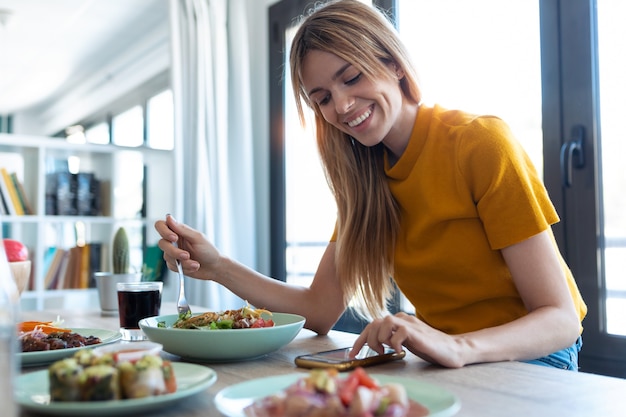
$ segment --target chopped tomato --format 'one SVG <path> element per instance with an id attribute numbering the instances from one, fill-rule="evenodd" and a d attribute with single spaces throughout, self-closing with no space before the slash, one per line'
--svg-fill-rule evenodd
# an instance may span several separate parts
<path id="1" fill-rule="evenodd" d="M 252 325 L 251 328 L 259 328 L 272 327 L 275 325 L 274 324 L 273 320 L 269 319 L 258 318 Z"/>
<path id="2" fill-rule="evenodd" d="M 340 398 L 343 404 L 347 406 L 352 402 L 359 386 L 362 386 L 371 389 L 377 389 L 379 386 L 374 379 L 370 377 L 362 367 L 357 367 L 346 377 L 338 392 Z"/>
<path id="3" fill-rule="evenodd" d="M 353 373 L 349 374 L 342 385 L 340 386 L 338 394 L 342 402 L 347 407 L 352 401 L 359 385 L 359 381 L 358 377 Z"/>
<path id="4" fill-rule="evenodd" d="M 361 366 L 354 369 L 352 374 L 356 377 L 358 381 L 358 385 L 367 387 L 371 389 L 374 388 L 378 388 L 378 385 L 374 379 L 369 376 L 365 370 Z"/>

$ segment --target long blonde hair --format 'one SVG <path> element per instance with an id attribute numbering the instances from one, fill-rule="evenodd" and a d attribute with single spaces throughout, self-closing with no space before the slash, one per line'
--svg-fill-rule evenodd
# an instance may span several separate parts
<path id="1" fill-rule="evenodd" d="M 358 312 L 377 318 L 386 311 L 386 304 L 393 293 L 393 256 L 399 224 L 399 210 L 388 186 L 384 169 L 384 145 L 365 146 L 325 121 L 317 105 L 309 99 L 302 81 L 302 63 L 310 49 L 330 52 L 350 63 L 369 79 L 388 77 L 387 65 L 393 63 L 405 73 L 399 85 L 406 99 L 419 104 L 421 97 L 416 74 L 407 52 L 390 22 L 381 11 L 355 0 L 339 0 L 321 5 L 303 20 L 293 40 L 290 55 L 291 77 L 300 121 L 304 124 L 304 104 L 312 109 L 315 115 L 316 139 L 327 180 L 336 200 L 338 208 L 336 266 L 346 304 L 356 295 Z"/>

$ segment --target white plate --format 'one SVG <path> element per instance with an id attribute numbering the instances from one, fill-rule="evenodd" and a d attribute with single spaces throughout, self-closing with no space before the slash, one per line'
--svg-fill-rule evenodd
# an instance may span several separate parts
<path id="1" fill-rule="evenodd" d="M 283 390 L 301 378 L 306 377 L 306 373 L 291 374 L 257 379 L 244 382 L 222 389 L 215 397 L 215 403 L 218 410 L 228 417 L 244 417 L 243 409 L 256 400 Z M 394 382 L 402 384 L 406 388 L 409 398 L 427 407 L 430 412 L 429 417 L 447 417 L 456 414 L 460 408 L 460 402 L 456 396 L 440 387 L 414 379 L 372 374 L 371 376 L 382 384 Z"/>
<path id="2" fill-rule="evenodd" d="M 178 387 L 176 393 L 138 399 L 85 402 L 50 402 L 48 376 L 48 370 L 37 371 L 19 376 L 17 380 L 16 399 L 23 409 L 49 415 L 68 416 L 107 416 L 134 413 L 138 413 L 161 408 L 166 405 L 185 398 L 205 390 L 217 380 L 217 374 L 213 369 L 199 365 L 184 363 L 172 363 Z"/>
<path id="3" fill-rule="evenodd" d="M 121 339 L 121 334 L 117 331 L 112 331 L 103 329 L 81 328 L 72 328 L 71 331 L 79 334 L 85 337 L 90 336 L 94 336 L 100 338 L 101 342 L 100 344 L 74 348 L 61 349 L 45 351 L 27 352 L 18 353 L 23 367 L 32 366 L 40 366 L 48 364 L 63 358 L 71 356 L 77 351 L 81 349 L 92 348 L 115 342 Z"/>

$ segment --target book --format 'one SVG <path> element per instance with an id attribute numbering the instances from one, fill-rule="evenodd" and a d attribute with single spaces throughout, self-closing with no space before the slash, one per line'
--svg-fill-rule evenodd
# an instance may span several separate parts
<path id="1" fill-rule="evenodd" d="M 76 180 L 77 184 L 76 189 L 76 200 L 77 214 L 87 216 L 97 216 L 100 212 L 100 183 L 93 173 L 83 172 L 78 172 Z"/>
<path id="2" fill-rule="evenodd" d="M 2 191 L 2 189 L 0 186 L 0 214 L 5 215 L 11 214 L 8 211 L 8 209 L 5 201 L 4 194 Z"/>
<path id="3" fill-rule="evenodd" d="M 89 281 L 88 288 L 95 288 L 96 284 L 94 276 L 94 272 L 103 271 L 102 252 L 102 244 L 99 242 L 92 242 L 88 244 L 89 248 Z"/>
<path id="4" fill-rule="evenodd" d="M 63 289 L 72 289 L 79 288 L 81 254 L 80 251 L 80 247 L 76 246 L 68 249 L 68 255 L 67 268 L 64 274 L 63 281 Z"/>
<path id="5" fill-rule="evenodd" d="M 76 191 L 77 181 L 76 183 L 77 175 L 69 172 L 56 172 L 56 214 L 59 215 L 66 216 L 77 215 L 76 198 Z"/>
<path id="6" fill-rule="evenodd" d="M 21 204 L 19 206 L 19 201 L 10 176 L 3 166 L 0 170 L 0 189 L 2 193 L 3 199 L 7 207 L 7 211 L 9 215 L 20 215 Z"/>
<path id="7" fill-rule="evenodd" d="M 54 289 L 65 289 L 65 279 L 69 262 L 70 256 L 69 250 L 65 250 L 59 267 L 55 277 L 54 282 L 53 280 Z"/>
<path id="8" fill-rule="evenodd" d="M 22 183 L 15 172 L 12 172 L 10 175 L 18 195 L 19 200 L 25 214 L 30 215 L 34 214 L 34 212 L 26 194 L 26 192 Z"/>
<path id="9" fill-rule="evenodd" d="M 49 265 L 46 270 L 46 274 L 44 280 L 44 286 L 46 290 L 51 289 L 56 289 L 58 284 L 59 278 L 59 274 L 62 268 L 64 260 L 65 260 L 67 251 L 62 248 L 50 248 L 46 254 L 46 258 L 44 258 L 44 269 L 48 258 L 52 258 L 49 261 Z M 50 254 L 52 250 L 52 256 Z"/>
<path id="10" fill-rule="evenodd" d="M 78 246 L 78 252 L 80 258 L 78 264 L 78 277 L 77 288 L 84 289 L 89 288 L 90 284 L 90 245 L 87 245 L 82 246 Z"/>
<path id="11" fill-rule="evenodd" d="M 12 202 L 15 209 L 16 215 L 24 215 L 25 213 L 16 188 L 10 173 L 9 173 L 5 167 L 0 168 L 0 172 L 9 192 L 10 198 Z"/>
<path id="12" fill-rule="evenodd" d="M 46 215 L 57 215 L 57 193 L 56 195 L 57 186 L 56 173 L 46 173 L 45 190 L 45 206 L 44 210 Z"/>

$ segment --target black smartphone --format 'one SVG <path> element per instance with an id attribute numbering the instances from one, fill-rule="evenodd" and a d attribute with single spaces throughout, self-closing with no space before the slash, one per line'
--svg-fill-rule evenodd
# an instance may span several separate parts
<path id="1" fill-rule="evenodd" d="M 340 371 L 344 371 L 353 369 L 357 367 L 364 367 L 387 362 L 401 359 L 405 357 L 405 351 L 396 352 L 394 349 L 387 347 L 382 355 L 365 345 L 355 357 L 350 359 L 349 354 L 352 348 L 350 347 L 320 352 L 311 354 L 302 355 L 295 358 L 295 364 L 299 367 L 312 369 L 315 368 L 334 368 Z"/>

